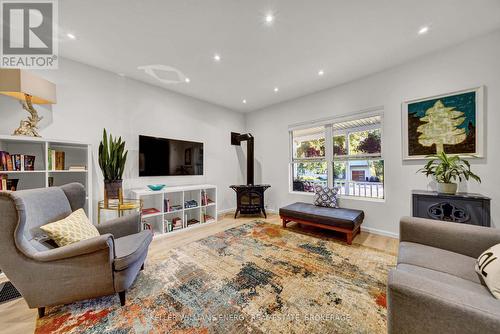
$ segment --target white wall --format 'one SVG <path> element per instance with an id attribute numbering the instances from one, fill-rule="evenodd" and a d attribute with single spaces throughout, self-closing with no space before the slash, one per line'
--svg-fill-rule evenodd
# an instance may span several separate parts
<path id="1" fill-rule="evenodd" d="M 240 152 L 230 144 L 230 131 L 244 131 L 244 116 L 240 114 L 221 107 L 133 80 L 121 77 L 115 74 L 66 59 L 61 59 L 58 70 L 37 71 L 37 74 L 57 84 L 57 103 L 48 109 L 44 106 L 36 106 L 43 118 L 41 125 L 41 135 L 46 138 L 72 140 L 87 142 L 93 144 L 94 164 L 93 176 L 94 182 L 94 200 L 102 199 L 103 188 L 102 175 L 97 164 L 97 150 L 104 127 L 114 135 L 125 137 L 129 154 L 124 180 L 124 188 L 143 187 L 152 183 L 164 183 L 168 185 L 210 183 L 218 185 L 219 210 L 234 208 L 235 194 L 228 186 L 234 183 L 241 183 L 243 179 L 239 161 Z M 205 176 L 162 177 L 138 178 L 138 138 L 141 134 L 205 142 Z M 19 121 L 27 115 L 16 100 L 0 95 L 0 134 L 11 134 L 19 125 Z"/>
<path id="2" fill-rule="evenodd" d="M 486 85 L 487 138 L 486 159 L 473 160 L 473 169 L 484 179 L 482 184 L 461 184 L 461 190 L 485 194 L 492 198 L 492 221 L 495 226 L 500 226 L 500 209 L 496 204 L 500 199 L 500 148 L 500 133 L 497 129 L 500 125 L 500 59 L 500 31 L 399 67 L 337 87 L 245 115 L 224 108 L 129 79 L 73 61 L 61 59 L 59 70 L 37 72 L 57 84 L 58 103 L 48 109 L 42 106 L 38 108 L 44 119 L 41 124 L 41 135 L 47 138 L 77 140 L 91 143 L 94 147 L 94 200 L 102 199 L 102 177 L 97 165 L 97 148 L 104 126 L 115 135 L 122 135 L 126 140 L 130 156 L 124 178 L 126 188 L 142 187 L 150 183 L 164 183 L 168 185 L 212 183 L 219 187 L 219 210 L 234 208 L 234 195 L 227 185 L 245 182 L 244 172 L 246 161 L 242 148 L 230 145 L 229 135 L 231 131 L 251 132 L 255 136 L 256 182 L 273 185 L 266 193 L 269 208 L 276 210 L 281 206 L 296 201 L 311 201 L 311 196 L 288 194 L 288 126 L 294 123 L 345 114 L 383 105 L 385 109 L 384 132 L 383 138 L 386 166 L 386 199 L 384 203 L 343 199 L 341 206 L 363 209 L 366 214 L 365 227 L 393 234 L 397 233 L 399 216 L 410 214 L 410 190 L 429 188 L 429 181 L 423 176 L 416 173 L 422 162 L 403 162 L 401 154 L 401 102 L 405 99 L 428 96 L 481 85 Z M 194 177 L 170 177 L 138 178 L 137 161 L 139 134 L 200 141 L 205 142 L 205 175 Z M 25 116 L 16 100 L 0 95 L 0 134 L 10 134 Z"/>
<path id="3" fill-rule="evenodd" d="M 379 106 L 384 106 L 384 128 L 383 141 L 385 156 L 386 199 L 384 203 L 362 200 L 341 199 L 341 206 L 365 210 L 365 227 L 391 234 L 397 234 L 399 217 L 410 214 L 410 193 L 412 189 L 430 189 L 429 181 L 422 175 L 415 173 L 423 161 L 403 162 L 401 142 L 401 102 L 407 99 L 430 96 L 483 85 L 486 86 L 486 108 L 487 120 L 486 159 L 472 160 L 473 170 L 483 178 L 483 184 L 460 184 L 460 191 L 479 192 L 492 198 L 492 223 L 500 228 L 500 209 L 498 205 L 500 198 L 500 130 L 500 30 L 494 33 L 401 66 L 340 86 L 294 100 L 276 105 L 248 114 L 246 119 L 248 131 L 252 133 L 256 139 L 256 182 L 269 183 L 272 187 L 267 194 L 268 205 L 275 210 L 281 206 L 297 201 L 312 201 L 310 195 L 298 195 L 289 193 L 288 163 L 289 159 L 288 136 L 288 126 L 295 123 L 350 113 Z"/>

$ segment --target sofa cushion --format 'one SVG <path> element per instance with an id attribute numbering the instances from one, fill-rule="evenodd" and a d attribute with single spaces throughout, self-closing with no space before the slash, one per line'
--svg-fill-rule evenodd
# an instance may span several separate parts
<path id="1" fill-rule="evenodd" d="M 430 280 L 453 286 L 453 287 L 473 292 L 477 294 L 482 295 L 487 297 L 491 295 L 486 286 L 460 277 L 439 271 L 434 270 L 409 264 L 402 263 L 397 265 L 397 270 L 403 271 Z"/>
<path id="2" fill-rule="evenodd" d="M 338 193 L 339 187 L 330 188 L 326 186 L 319 185 L 315 185 L 314 188 L 315 192 L 314 199 L 314 205 L 322 207 L 338 208 Z"/>
<path id="3" fill-rule="evenodd" d="M 152 232 L 149 230 L 145 230 L 138 233 L 115 239 L 115 253 L 114 268 L 118 271 L 126 269 L 140 259 L 148 251 L 148 247 L 152 240 Z"/>
<path id="4" fill-rule="evenodd" d="M 476 260 L 475 258 L 470 257 L 438 248 L 410 242 L 401 242 L 399 247 L 398 264 L 409 264 L 449 274 L 479 284 L 483 284 L 474 269 Z"/>
<path id="5" fill-rule="evenodd" d="M 482 278 L 486 285 L 489 289 L 494 297 L 500 300 L 500 244 L 498 244 L 488 249 L 480 255 L 476 262 L 475 270 Z"/>
<path id="6" fill-rule="evenodd" d="M 354 229 L 362 223 L 364 218 L 364 212 L 360 210 L 339 208 L 329 208 L 316 206 L 308 203 L 297 202 L 284 207 L 279 210 L 280 215 L 325 225 Z"/>
<path id="7" fill-rule="evenodd" d="M 394 334 L 405 333 L 454 333 L 458 334 L 481 333 L 497 333 L 500 325 L 500 303 L 488 293 L 478 289 L 476 285 L 470 285 L 466 282 L 457 286 L 444 282 L 445 276 L 439 279 L 412 273 L 400 269 L 400 264 L 398 268 L 390 270 L 388 280 L 388 333 Z"/>

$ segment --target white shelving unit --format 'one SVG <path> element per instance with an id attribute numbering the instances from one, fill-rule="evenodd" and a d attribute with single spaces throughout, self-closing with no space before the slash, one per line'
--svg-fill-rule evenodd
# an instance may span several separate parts
<path id="1" fill-rule="evenodd" d="M 10 136 L 0 135 L 0 151 L 8 152 L 11 154 L 22 154 L 35 156 L 34 171 L 6 171 L 0 170 L 0 174 L 6 174 L 9 179 L 18 179 L 17 190 L 21 190 L 38 188 L 49 187 L 49 177 L 53 178 L 53 186 L 58 186 L 73 182 L 78 182 L 84 185 L 86 189 L 86 203 L 85 210 L 91 222 L 93 216 L 92 205 L 92 172 L 92 153 L 90 144 L 74 141 L 54 140 L 42 138 L 21 136 Z M 48 170 L 48 149 L 65 152 L 65 169 L 73 165 L 86 166 L 86 171 L 54 170 Z"/>
<path id="2" fill-rule="evenodd" d="M 137 189 L 131 190 L 132 198 L 143 200 L 143 210 L 152 209 L 157 212 L 142 215 L 142 228 L 144 228 L 145 223 L 150 225 L 154 232 L 155 236 L 187 229 L 200 225 L 217 222 L 217 189 L 215 185 L 203 184 L 205 185 L 198 185 L 167 187 L 159 191 L 153 191 L 149 189 Z M 207 201 L 201 201 L 205 193 Z M 191 200 L 193 207 L 188 206 Z"/>

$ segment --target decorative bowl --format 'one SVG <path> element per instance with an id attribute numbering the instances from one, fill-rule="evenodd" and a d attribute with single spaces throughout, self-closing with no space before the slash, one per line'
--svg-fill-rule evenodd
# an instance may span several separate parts
<path id="1" fill-rule="evenodd" d="M 148 185 L 149 188 L 153 191 L 159 191 L 163 189 L 166 185 L 164 184 L 151 184 L 153 185 Z"/>

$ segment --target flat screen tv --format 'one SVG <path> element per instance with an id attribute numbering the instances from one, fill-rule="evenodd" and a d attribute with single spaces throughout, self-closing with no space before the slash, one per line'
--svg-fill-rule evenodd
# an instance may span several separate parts
<path id="1" fill-rule="evenodd" d="M 204 143 L 154 137 L 139 135 L 139 176 L 167 176 L 190 175 L 203 175 L 203 163 L 204 159 L 203 144 Z"/>

